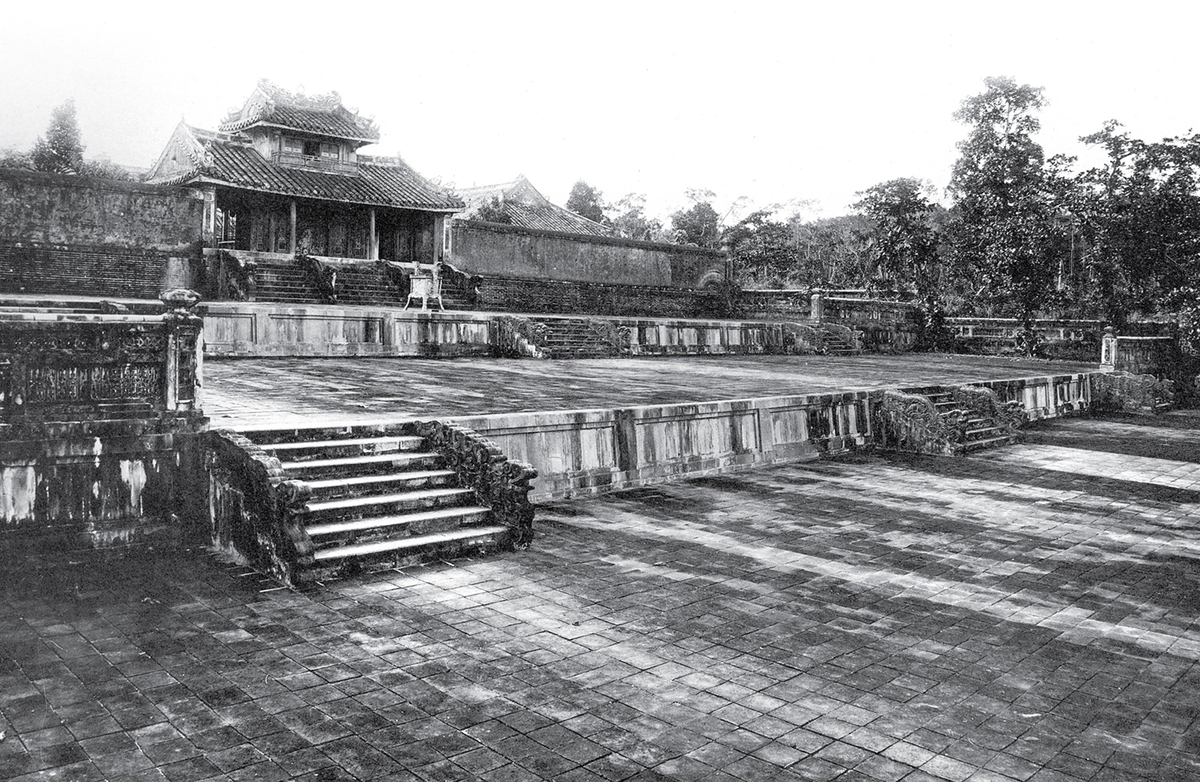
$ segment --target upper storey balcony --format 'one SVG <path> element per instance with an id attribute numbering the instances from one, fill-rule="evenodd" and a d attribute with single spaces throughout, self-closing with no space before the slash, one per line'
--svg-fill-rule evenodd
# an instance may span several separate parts
<path id="1" fill-rule="evenodd" d="M 286 151 L 276 151 L 271 154 L 271 162 L 281 165 L 296 168 L 352 176 L 360 176 L 360 171 L 357 162 L 350 162 L 323 155 L 311 155 L 298 152 Z"/>

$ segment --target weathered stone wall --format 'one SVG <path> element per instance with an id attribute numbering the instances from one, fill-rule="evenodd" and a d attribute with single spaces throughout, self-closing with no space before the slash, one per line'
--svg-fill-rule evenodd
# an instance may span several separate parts
<path id="1" fill-rule="evenodd" d="M 811 291 L 792 289 L 769 290 L 765 289 L 748 289 L 737 292 L 737 310 L 741 316 L 752 319 L 806 321 L 811 317 Z"/>
<path id="2" fill-rule="evenodd" d="M 530 498 L 537 501 L 591 494 L 779 462 L 816 459 L 823 454 L 843 452 L 870 442 L 869 392 L 842 393 L 703 403 L 647 406 L 623 409 L 496 415 L 453 420 L 494 441 L 509 458 L 529 463 L 539 472 Z"/>
<path id="3" fill-rule="evenodd" d="M 492 355 L 497 345 L 499 315 L 480 312 L 427 312 L 389 308 L 344 307 L 337 305 L 293 305 L 258 302 L 207 302 L 199 307 L 204 316 L 205 351 L 212 357 L 321 356 L 363 355 L 443 357 Z M 789 349 L 783 324 L 721 320 L 611 317 L 604 320 L 626 335 L 627 352 L 634 356 L 747 354 L 803 352 Z"/>
<path id="4" fill-rule="evenodd" d="M 984 355 L 1020 355 L 1026 351 L 1021 342 L 1022 324 L 1020 320 L 1008 318 L 946 318 L 946 326 L 952 330 L 956 352 Z M 1039 319 L 1033 323 L 1038 336 L 1038 352 L 1048 358 L 1079 361 L 1098 361 L 1102 326 L 1101 321 L 1077 319 Z"/>
<path id="5" fill-rule="evenodd" d="M 197 257 L 204 200 L 192 189 L 118 182 L 25 171 L 0 169 L 0 290 L 7 292 L 75 294 L 153 298 L 165 288 L 188 282 L 187 260 L 169 261 Z"/>
<path id="6" fill-rule="evenodd" d="M 453 264 L 469 273 L 493 277 L 508 277 L 684 288 L 695 288 L 725 280 L 726 257 L 723 252 L 695 247 L 603 237 L 583 237 L 579 235 L 474 221 L 456 220 L 453 224 Z"/>
<path id="7" fill-rule="evenodd" d="M 553 279 L 484 277 L 475 306 L 479 309 L 499 312 L 656 317 L 665 318 L 720 317 L 729 313 L 723 294 L 714 290 L 691 290 L 662 286 L 566 281 Z"/>
<path id="8" fill-rule="evenodd" d="M 873 411 L 884 395 L 883 390 L 818 394 L 700 403 L 644 406 L 624 409 L 505 414 L 453 419 L 495 442 L 510 458 L 530 463 L 538 472 L 531 498 L 540 501 L 597 493 L 782 462 L 809 460 L 874 444 Z M 979 383 L 993 389 L 1002 402 L 1017 401 L 1030 421 L 1088 410 L 1091 400 L 1091 373 Z"/>
<path id="9" fill-rule="evenodd" d="M 6 311 L 0 315 L 0 543 L 6 551 L 36 554 L 88 549 L 110 549 L 175 541 L 204 525 L 202 432 L 205 424 L 197 392 L 200 374 L 199 319 L 173 306 L 163 315 L 70 314 L 59 311 Z"/>

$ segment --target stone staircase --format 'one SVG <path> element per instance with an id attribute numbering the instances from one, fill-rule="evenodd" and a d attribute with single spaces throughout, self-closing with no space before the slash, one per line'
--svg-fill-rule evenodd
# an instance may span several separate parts
<path id="1" fill-rule="evenodd" d="M 948 425 L 957 429 L 959 437 L 954 449 L 956 453 L 963 454 L 1014 443 L 1018 438 L 1017 434 L 995 418 L 963 406 L 961 402 L 955 399 L 952 390 L 932 389 L 923 393 L 930 399 L 938 413 Z"/>
<path id="2" fill-rule="evenodd" d="M 539 345 L 549 358 L 560 359 L 604 358 L 619 356 L 619 350 L 597 324 L 585 319 L 559 318 L 535 318 L 534 322 L 540 324 L 542 336 Z"/>
<path id="3" fill-rule="evenodd" d="M 819 327 L 821 334 L 821 354 L 828 355 L 853 356 L 862 354 L 862 349 L 855 344 L 853 338 L 845 328 L 835 328 L 824 325 Z"/>
<path id="4" fill-rule="evenodd" d="M 279 460 L 278 484 L 289 488 L 290 508 L 279 521 L 289 526 L 298 554 L 285 581 L 304 582 L 330 579 L 368 569 L 392 568 L 429 560 L 511 548 L 516 542 L 512 525 L 500 519 L 479 485 L 473 485 L 450 462 L 468 463 L 472 459 L 437 448 L 412 425 L 392 425 L 259 431 L 242 435 L 252 447 L 243 449 Z M 482 446 L 491 455 L 474 461 L 506 462 L 495 448 L 473 433 L 458 438 Z M 525 482 L 535 474 L 526 467 Z"/>
<path id="5" fill-rule="evenodd" d="M 874 408 L 876 442 L 884 449 L 923 454 L 961 455 L 1016 442 L 1018 429 L 1026 419 L 1019 405 L 1002 402 L 990 388 L 969 386 L 885 390 Z"/>
<path id="6" fill-rule="evenodd" d="M 381 265 L 365 261 L 359 264 L 337 266 L 336 284 L 337 304 L 391 307 L 403 307 L 406 301 L 396 286 L 389 279 Z M 325 303 L 303 267 L 293 262 L 260 261 L 256 271 L 256 301 L 292 304 L 320 304 Z M 442 286 L 442 300 L 446 310 L 470 310 L 470 296 L 462 282 L 445 277 Z"/>

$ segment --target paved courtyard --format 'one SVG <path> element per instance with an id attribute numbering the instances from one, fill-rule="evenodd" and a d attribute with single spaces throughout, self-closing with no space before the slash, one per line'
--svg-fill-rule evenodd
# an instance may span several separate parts
<path id="1" fill-rule="evenodd" d="M 350 419 L 400 418 L 431 415 L 458 416 L 528 411 L 574 410 L 752 398 L 836 391 L 1024 377 L 1092 370 L 1095 365 L 1011 358 L 933 354 L 910 354 L 893 356 L 728 356 L 556 361 L 472 359 L 327 358 L 207 360 L 204 369 L 204 408 L 215 426 L 298 425 L 315 417 Z"/>
<path id="2" fill-rule="evenodd" d="M 1062 420 L 1029 431 L 1021 445 L 966 458 L 851 457 L 673 484 L 540 508 L 537 538 L 529 551 L 390 572 L 294 593 L 202 551 L 147 559 L 117 567 L 80 564 L 48 572 L 10 571 L 0 589 L 0 778 L 28 780 L 650 780 L 948 780 L 957 781 L 1200 780 L 1200 418 L 1178 413 L 1163 419 Z"/>

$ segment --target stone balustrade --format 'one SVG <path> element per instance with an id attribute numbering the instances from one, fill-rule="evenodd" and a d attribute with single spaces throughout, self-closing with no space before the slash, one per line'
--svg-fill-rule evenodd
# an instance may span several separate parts
<path id="1" fill-rule="evenodd" d="M 157 314 L 127 312 L 117 305 L 78 312 L 65 306 L 7 307 L 0 310 L 0 540 L 14 549 L 38 552 L 120 547 L 178 539 L 202 525 L 203 490 L 195 479 L 204 470 L 197 436 L 206 427 L 200 404 L 202 319 L 192 312 L 198 296 L 179 288 L 162 295 L 167 311 Z"/>

